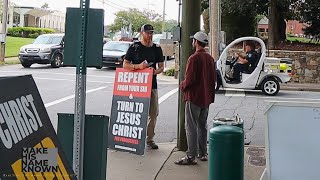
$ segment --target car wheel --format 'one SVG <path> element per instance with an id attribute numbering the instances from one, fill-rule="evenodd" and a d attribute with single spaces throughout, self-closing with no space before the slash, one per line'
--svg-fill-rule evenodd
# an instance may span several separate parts
<path id="1" fill-rule="evenodd" d="M 264 80 L 261 85 L 262 92 L 267 95 L 272 96 L 276 95 L 279 91 L 280 89 L 280 85 L 278 81 L 276 79 L 272 78 L 268 78 Z"/>
<path id="2" fill-rule="evenodd" d="M 96 69 L 102 69 L 102 67 L 101 66 L 97 66 Z"/>
<path id="3" fill-rule="evenodd" d="M 32 64 L 27 62 L 22 62 L 21 65 L 25 68 L 30 68 Z"/>
<path id="4" fill-rule="evenodd" d="M 51 65 L 53 68 L 59 68 L 62 64 L 62 55 L 60 54 L 55 54 L 53 58 L 53 62 L 52 60 Z"/>

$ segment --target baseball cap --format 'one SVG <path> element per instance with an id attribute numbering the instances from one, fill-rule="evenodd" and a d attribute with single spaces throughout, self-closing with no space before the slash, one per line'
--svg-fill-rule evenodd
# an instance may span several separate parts
<path id="1" fill-rule="evenodd" d="M 208 37 L 206 33 L 200 31 L 198 32 L 192 36 L 190 36 L 191 39 L 195 39 L 203 43 L 206 43 L 207 45 L 208 41 Z"/>
<path id="2" fill-rule="evenodd" d="M 144 24 L 141 28 L 141 32 L 144 31 L 149 31 L 153 32 L 154 30 L 153 26 L 149 24 Z"/>

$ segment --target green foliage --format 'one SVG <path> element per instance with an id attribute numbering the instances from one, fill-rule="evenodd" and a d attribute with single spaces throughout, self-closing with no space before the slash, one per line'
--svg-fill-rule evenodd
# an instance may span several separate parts
<path id="1" fill-rule="evenodd" d="M 43 9 L 48 9 L 49 7 L 48 3 L 44 3 L 41 7 Z"/>
<path id="2" fill-rule="evenodd" d="M 115 15 L 116 17 L 113 24 L 109 26 L 111 32 L 115 32 L 121 30 L 122 27 L 129 27 L 130 24 L 132 24 L 132 31 L 135 32 L 139 32 L 142 25 L 148 23 L 154 26 L 155 32 L 156 33 L 161 33 L 162 31 L 162 16 L 159 14 L 153 11 L 149 11 L 145 10 L 144 11 L 140 11 L 137 9 L 128 9 L 130 10 L 122 11 L 118 11 Z M 173 27 L 177 25 L 177 21 L 173 20 L 167 20 L 169 21 L 165 21 L 164 28 L 165 26 L 165 31 L 170 31 L 174 28 Z"/>
<path id="3" fill-rule="evenodd" d="M 227 42 L 230 42 L 235 39 L 240 37 L 247 36 L 254 36 L 257 23 L 256 22 L 256 16 L 258 13 L 256 7 L 256 1 L 246 0 L 241 1 L 239 0 L 222 0 L 221 9 L 222 7 L 222 15 L 221 13 L 222 18 L 221 22 L 222 30 L 226 32 L 227 38 L 226 36 Z"/>
<path id="4" fill-rule="evenodd" d="M 15 27 L 11 28 L 8 28 L 8 35 L 16 37 L 34 38 L 38 37 L 39 35 L 44 34 L 54 33 L 55 31 L 56 30 L 46 28 L 42 28 L 26 27 Z"/>
<path id="5" fill-rule="evenodd" d="M 165 70 L 165 75 L 168 76 L 174 76 L 175 72 L 175 68 L 172 68 L 168 69 L 166 72 Z"/>
<path id="6" fill-rule="evenodd" d="M 318 0 L 310 0 L 303 2 L 301 0 L 300 4 L 298 4 L 296 5 L 296 9 L 300 12 L 301 16 L 300 17 L 300 21 L 303 22 L 307 23 L 311 26 L 306 27 L 305 30 L 305 34 L 308 35 L 316 36 L 317 39 L 319 39 L 320 33 L 320 13 L 319 9 L 320 5 L 320 1 Z"/>

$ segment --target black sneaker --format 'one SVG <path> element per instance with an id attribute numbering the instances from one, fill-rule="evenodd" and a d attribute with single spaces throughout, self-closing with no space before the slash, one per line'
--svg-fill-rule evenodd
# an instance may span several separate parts
<path id="1" fill-rule="evenodd" d="M 149 141 L 148 143 L 147 141 L 147 147 L 151 148 L 152 149 L 158 149 L 158 145 L 153 141 Z"/>

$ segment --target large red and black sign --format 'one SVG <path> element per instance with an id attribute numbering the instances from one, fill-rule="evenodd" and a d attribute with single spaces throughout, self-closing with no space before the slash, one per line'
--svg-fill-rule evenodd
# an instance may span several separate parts
<path id="1" fill-rule="evenodd" d="M 121 68 L 116 70 L 115 81 L 114 85 L 112 106 L 111 113 L 109 133 L 109 148 L 118 150 L 131 152 L 139 155 L 143 155 L 145 148 L 146 128 L 148 119 L 148 115 L 150 103 L 150 98 L 152 87 L 152 83 L 153 69 L 148 69 L 133 71 L 129 71 Z"/>
<path id="2" fill-rule="evenodd" d="M 66 158 L 59 143 L 55 132 L 41 98 L 35 83 L 31 75 L 15 77 L 1 77 L 0 80 L 0 163 L 0 180 L 13 179 L 23 180 L 28 179 L 63 179 L 67 180 L 76 178 L 71 167 Z M 46 157 L 55 162 L 55 166 L 48 164 L 48 160 L 45 160 Z"/>

